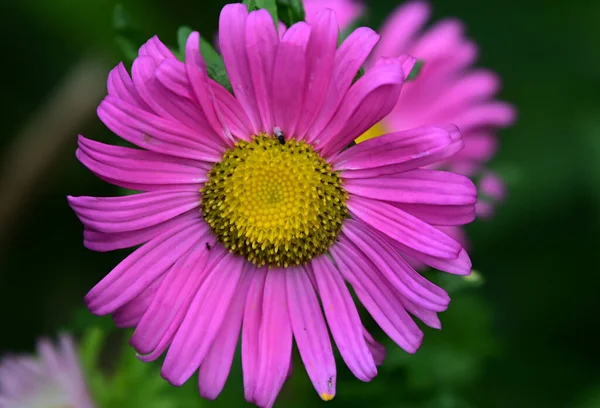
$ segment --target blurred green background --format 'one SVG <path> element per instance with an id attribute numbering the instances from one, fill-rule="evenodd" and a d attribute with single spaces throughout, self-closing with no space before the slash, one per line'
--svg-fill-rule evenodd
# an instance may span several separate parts
<path id="1" fill-rule="evenodd" d="M 474 267 L 485 277 L 485 285 L 455 291 L 450 309 L 442 315 L 443 331 L 426 330 L 424 345 L 414 357 L 387 343 L 390 354 L 379 375 L 369 384 L 359 383 L 341 364 L 337 396 L 329 406 L 432 407 L 564 407 L 587 408 L 600 407 L 600 334 L 598 316 L 600 310 L 598 257 L 600 205 L 600 2 L 591 0 L 569 1 L 462 0 L 461 2 L 433 1 L 435 20 L 449 15 L 462 19 L 481 50 L 479 65 L 498 71 L 504 82 L 501 98 L 514 103 L 520 113 L 516 126 L 501 132 L 500 152 L 491 165 L 508 181 L 509 198 L 490 221 L 477 221 L 469 227 Z M 77 132 L 98 140 L 117 141 L 99 122 L 94 109 L 104 95 L 106 74 L 123 56 L 115 41 L 112 0 L 9 0 L 0 2 L 0 36 L 3 48 L 2 121 L 4 127 L 0 150 L 0 306 L 3 314 L 0 352 L 32 350 L 37 338 L 68 327 L 79 334 L 88 325 L 107 323 L 82 310 L 82 296 L 124 257 L 126 251 L 101 254 L 83 248 L 81 225 L 67 205 L 65 195 L 115 195 L 116 189 L 94 177 L 74 159 Z M 187 24 L 211 39 L 224 1 L 150 0 L 124 0 L 124 4 L 144 38 L 157 34 L 167 44 L 176 45 L 176 27 Z M 166 401 L 159 405 L 154 397 L 147 403 L 133 397 L 104 406 L 226 406 L 244 405 L 239 360 L 219 401 L 207 402 L 195 397 L 195 380 L 181 390 L 165 387 L 154 365 L 143 369 L 128 349 L 124 364 L 136 371 L 128 390 L 156 388 Z M 320 403 L 299 363 L 295 365 L 295 375 L 278 400 L 279 406 L 309 406 Z M 393 1 L 370 0 L 369 25 L 376 28 L 397 3 Z"/>

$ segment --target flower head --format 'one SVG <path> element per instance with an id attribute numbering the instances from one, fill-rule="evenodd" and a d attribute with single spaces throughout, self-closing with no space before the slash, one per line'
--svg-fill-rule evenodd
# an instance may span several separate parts
<path id="1" fill-rule="evenodd" d="M 5 408 L 67 408 L 93 408 L 86 386 L 72 338 L 66 334 L 60 337 L 59 344 L 55 346 L 45 339 L 40 341 L 38 345 L 38 356 L 6 356 L 0 362 L 0 407 Z"/>
<path id="2" fill-rule="evenodd" d="M 437 313 L 446 309 L 450 299 L 442 289 L 425 280 L 402 258 L 405 254 L 450 273 L 469 274 L 472 263 L 458 242 L 429 224 L 460 225 L 473 220 L 477 192 L 467 177 L 425 168 L 458 152 L 464 146 L 456 126 L 429 126 L 393 133 L 347 148 L 354 139 L 385 117 L 396 103 L 403 83 L 415 60 L 407 56 L 380 59 L 359 80 L 353 80 L 380 37 L 372 30 L 359 27 L 338 47 L 338 25 L 332 10 L 321 11 L 310 23 L 300 22 L 288 28 L 281 38 L 266 10 L 248 12 L 244 4 L 225 5 L 220 18 L 219 43 L 234 95 L 208 77 L 195 32 L 188 37 L 185 62 L 180 62 L 155 36 L 142 47 L 129 75 L 121 64 L 108 75 L 108 94 L 97 111 L 101 119 L 113 132 L 142 149 L 106 145 L 80 137 L 77 158 L 102 179 L 142 193 L 116 198 L 69 197 L 69 202 L 85 226 L 84 243 L 90 250 L 105 251 L 141 245 L 88 293 L 86 303 L 95 314 L 112 314 L 119 327 L 136 327 L 131 343 L 145 362 L 166 354 L 161 374 L 174 385 L 181 385 L 198 370 L 200 395 L 216 399 L 227 378 L 240 332 L 245 397 L 260 406 L 271 406 L 290 371 L 293 339 L 318 395 L 326 401 L 335 396 L 336 370 L 329 330 L 350 370 L 362 381 L 373 379 L 385 352 L 363 326 L 346 283 L 351 283 L 359 299 L 387 334 L 411 354 L 419 348 L 423 334 L 410 314 L 439 329 Z"/>

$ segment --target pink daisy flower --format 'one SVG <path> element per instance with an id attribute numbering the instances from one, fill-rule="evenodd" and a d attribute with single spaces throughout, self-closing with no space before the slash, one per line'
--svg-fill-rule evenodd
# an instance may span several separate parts
<path id="1" fill-rule="evenodd" d="M 391 132 L 408 129 L 430 124 L 453 123 L 460 129 L 465 146 L 461 152 L 440 162 L 435 166 L 472 177 L 480 176 L 487 162 L 494 156 L 497 146 L 496 130 L 512 125 L 516 115 L 515 109 L 508 103 L 495 100 L 495 96 L 500 87 L 500 79 L 495 73 L 484 69 L 476 69 L 472 67 L 477 57 L 477 46 L 465 37 L 463 23 L 454 19 L 445 19 L 427 29 L 423 29 L 430 16 L 430 6 L 424 1 L 410 1 L 398 7 L 384 23 L 380 31 L 381 39 L 366 63 L 372 66 L 381 56 L 394 57 L 405 54 L 411 55 L 425 63 L 416 79 L 406 84 L 396 105 L 389 115 L 358 138 L 359 142 Z M 307 21 L 311 21 L 322 8 L 331 8 L 339 15 L 345 16 L 348 27 L 360 15 L 362 3 L 355 0 L 334 0 L 323 2 L 315 0 L 304 0 Z M 504 192 L 500 194 L 484 195 L 477 207 L 478 216 L 489 217 L 493 210 L 493 205 L 504 197 Z M 481 188 L 489 184 L 490 177 L 494 178 L 494 191 L 504 191 L 502 180 L 486 171 L 480 183 Z"/>
<path id="2" fill-rule="evenodd" d="M 463 146 L 459 130 L 453 125 L 431 126 L 393 133 L 345 149 L 355 139 L 387 115 L 396 103 L 402 86 L 415 61 L 413 57 L 382 58 L 353 84 L 353 79 L 380 37 L 369 28 L 358 28 L 338 47 L 338 25 L 332 10 L 324 10 L 310 23 L 296 23 L 280 39 L 270 15 L 263 9 L 249 13 L 243 4 L 230 4 L 221 11 L 219 43 L 234 95 L 209 78 L 199 50 L 198 32 L 188 37 L 185 63 L 179 61 L 155 36 L 141 47 L 130 77 L 121 63 L 108 75 L 108 95 L 98 108 L 99 117 L 113 132 L 142 149 L 107 145 L 80 137 L 77 158 L 100 178 L 119 186 L 144 192 L 122 198 L 69 197 L 69 203 L 85 226 L 84 245 L 99 252 L 141 245 L 88 293 L 85 300 L 93 314 L 111 314 L 120 327 L 136 327 L 130 342 L 145 362 L 166 354 L 161 375 L 174 385 L 182 385 L 197 371 L 201 396 L 216 399 L 228 376 L 240 332 L 245 399 L 270 408 L 291 370 L 292 343 L 294 339 L 311 380 L 321 399 L 330 400 L 336 393 L 336 369 L 330 334 L 351 371 L 364 382 L 374 378 L 385 352 L 365 329 L 346 284 L 351 284 L 358 298 L 384 331 L 401 347 L 412 354 L 419 348 L 423 334 L 410 314 L 439 329 L 437 313 L 446 309 L 450 300 L 445 291 L 424 279 L 402 257 L 408 255 L 444 271 L 467 275 L 472 263 L 459 243 L 429 224 L 461 225 L 475 218 L 476 187 L 465 176 L 423 168 L 457 153 Z"/>
<path id="3" fill-rule="evenodd" d="M 90 408 L 94 407 L 89 396 L 81 369 L 73 340 L 69 335 L 62 335 L 59 343 L 56 347 L 48 340 L 41 340 L 38 345 L 38 356 L 6 356 L 0 362 L 0 408 L 54 408 L 59 407 Z"/>

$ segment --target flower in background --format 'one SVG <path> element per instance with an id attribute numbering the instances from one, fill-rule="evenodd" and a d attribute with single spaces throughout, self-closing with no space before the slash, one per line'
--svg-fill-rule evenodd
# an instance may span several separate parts
<path id="1" fill-rule="evenodd" d="M 477 215 L 488 218 L 492 213 L 494 204 L 502 200 L 505 194 L 502 180 L 486 170 L 486 164 L 495 155 L 497 144 L 496 130 L 512 125 L 517 114 L 510 104 L 494 99 L 500 87 L 500 78 L 489 70 L 472 68 L 478 53 L 476 45 L 464 36 L 464 25 L 456 19 L 445 19 L 427 29 L 423 29 L 430 16 L 430 5 L 421 1 L 412 1 L 399 6 L 386 20 L 380 30 L 381 39 L 366 63 L 371 66 L 381 57 L 394 57 L 404 54 L 414 56 L 423 64 L 417 77 L 412 81 L 407 82 L 396 105 L 389 115 L 358 138 L 359 142 L 391 132 L 432 124 L 452 123 L 460 129 L 466 147 L 460 152 L 435 166 L 479 179 L 478 185 L 483 195 L 477 206 Z M 311 21 L 322 8 L 330 8 L 340 15 L 344 16 L 349 26 L 359 15 L 362 3 L 354 0 L 334 0 L 322 2 L 317 0 L 304 0 L 307 21 Z"/>
<path id="2" fill-rule="evenodd" d="M 90 408 L 94 407 L 89 396 L 73 340 L 69 335 L 61 335 L 58 345 L 53 345 L 49 340 L 43 339 L 38 343 L 38 356 L 6 356 L 0 362 L 0 408 Z"/>
<path id="3" fill-rule="evenodd" d="M 450 300 L 446 292 L 423 278 L 404 259 L 403 254 L 450 273 L 468 275 L 472 265 L 460 243 L 429 224 L 460 225 L 474 220 L 476 191 L 468 177 L 425 168 L 449 157 L 463 148 L 460 132 L 452 125 L 429 126 L 393 133 L 346 148 L 355 139 L 385 117 L 395 105 L 402 86 L 416 59 L 409 57 L 379 58 L 358 81 L 354 78 L 380 37 L 369 28 L 358 28 L 338 47 L 338 25 L 333 11 L 323 10 L 310 22 L 295 23 L 280 37 L 267 10 L 248 12 L 244 4 L 225 5 L 220 17 L 219 43 L 234 96 L 208 76 L 196 32 L 188 37 L 184 63 L 154 36 L 142 47 L 129 75 L 121 63 L 108 76 L 108 94 L 97 110 L 100 118 L 112 131 L 141 149 L 108 145 L 80 137 L 77 158 L 99 177 L 118 186 L 144 192 L 124 197 L 68 197 L 69 203 L 85 226 L 84 243 L 91 250 L 108 251 L 141 245 L 87 294 L 86 304 L 95 315 L 112 314 L 119 327 L 136 327 L 130 342 L 145 362 L 166 354 L 161 375 L 174 385 L 182 385 L 198 370 L 201 396 L 217 398 L 228 376 L 240 331 L 245 399 L 270 408 L 291 371 L 292 345 L 294 338 L 313 385 L 323 400 L 333 399 L 336 389 L 336 366 L 328 329 L 349 369 L 362 381 L 372 380 L 386 352 L 364 328 L 346 282 L 383 330 L 404 349 L 413 354 L 420 346 L 423 334 L 410 314 L 432 327 L 441 327 L 437 314 L 447 308 Z"/>

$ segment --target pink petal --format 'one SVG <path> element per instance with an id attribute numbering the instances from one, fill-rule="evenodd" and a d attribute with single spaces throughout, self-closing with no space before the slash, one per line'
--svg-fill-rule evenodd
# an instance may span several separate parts
<path id="1" fill-rule="evenodd" d="M 304 22 L 299 22 L 290 27 L 282 38 L 278 48 L 275 60 L 276 64 L 274 68 L 271 87 L 273 104 L 274 123 L 283 130 L 284 134 L 290 137 L 295 134 L 297 124 L 301 114 L 302 104 L 301 98 L 304 92 L 307 68 L 307 48 L 311 33 L 311 26 Z"/>
<path id="2" fill-rule="evenodd" d="M 275 65 L 277 49 L 279 44 L 279 38 L 271 16 L 266 9 L 261 9 L 250 13 L 247 20 L 246 33 L 246 44 L 248 60 L 252 81 L 255 87 L 256 101 L 262 123 L 262 129 L 270 131 L 275 127 L 272 109 L 273 110 L 271 80 L 274 69 L 280 69 Z"/>
<path id="3" fill-rule="evenodd" d="M 352 82 L 360 68 L 379 39 L 379 36 L 372 29 L 364 27 L 360 27 L 350 34 L 336 51 L 333 72 L 326 93 L 325 102 L 314 123 L 307 134 L 307 139 L 310 143 L 319 137 L 322 133 L 324 129 L 332 119 L 345 96 Z"/>
<path id="4" fill-rule="evenodd" d="M 226 70 L 232 86 L 233 92 L 248 116 L 250 120 L 254 134 L 258 134 L 262 130 L 259 112 L 247 55 L 248 53 L 246 42 L 246 28 L 248 13 L 246 6 L 242 4 L 227 4 L 221 11 L 219 23 L 219 42 L 225 65 Z M 272 20 L 264 24 L 273 24 Z"/>
<path id="5" fill-rule="evenodd" d="M 198 32 L 192 32 L 188 38 L 186 44 L 186 62 L 185 66 L 188 79 L 197 100 L 214 132 L 221 138 L 223 143 L 230 147 L 234 144 L 234 139 L 221 113 L 214 94 L 213 88 L 221 85 L 212 85 L 209 79 L 205 63 L 200 52 L 199 43 L 200 37 Z"/>
<path id="6" fill-rule="evenodd" d="M 239 337 L 247 294 L 250 283 L 254 278 L 254 273 L 257 267 L 247 262 L 242 273 L 242 278 L 227 312 L 227 317 L 224 321 L 215 340 L 208 352 L 205 359 L 200 367 L 199 376 L 199 385 L 200 395 L 204 398 L 211 399 L 216 399 L 221 392 L 224 386 L 230 371 Z"/>
<path id="7" fill-rule="evenodd" d="M 208 275 L 193 300 L 175 336 L 167 354 L 161 372 L 162 376 L 173 385 L 178 386 L 182 385 L 198 368 L 203 361 L 210 347 L 214 341 L 225 318 L 230 304 L 239 282 L 245 259 L 238 256 L 223 257 L 221 262 L 209 271 Z"/>
<path id="8" fill-rule="evenodd" d="M 165 275 L 162 275 L 153 282 L 143 291 L 133 299 L 116 310 L 113 314 L 113 319 L 117 327 L 122 328 L 134 327 L 137 326 L 143 315 L 147 310 L 164 278 Z"/>
<path id="9" fill-rule="evenodd" d="M 262 318 L 263 303 L 264 297 L 264 289 L 267 272 L 267 268 L 263 268 L 256 271 L 249 288 L 244 311 L 242 334 L 242 361 L 244 392 L 245 399 L 249 402 L 255 402 L 254 394 L 258 378 L 258 370 L 260 363 L 259 353 L 260 347 L 259 337 Z"/>
<path id="10" fill-rule="evenodd" d="M 463 225 L 472 222 L 475 218 L 475 209 L 473 205 L 443 205 L 421 204 L 413 204 L 388 202 L 406 212 L 420 219 L 428 224 L 440 226 L 447 225 Z"/>
<path id="11" fill-rule="evenodd" d="M 270 269 L 267 274 L 264 290 L 262 309 L 262 320 L 258 337 L 259 364 L 255 390 L 253 394 L 253 398 L 258 406 L 265 407 L 271 407 L 274 403 L 279 392 L 287 376 L 291 359 L 292 343 L 292 329 L 290 325 L 290 320 L 288 302 L 286 294 L 286 277 L 290 271 L 289 269 Z"/>
<path id="12" fill-rule="evenodd" d="M 493 173 L 488 172 L 480 179 L 479 184 L 480 190 L 483 195 L 494 199 L 500 201 L 504 199 L 506 195 L 506 190 L 505 185 L 503 181 L 500 177 Z"/>
<path id="13" fill-rule="evenodd" d="M 327 9 L 318 13 L 311 24 L 312 30 L 307 50 L 307 82 L 303 94 L 301 115 L 295 133 L 296 139 L 303 139 L 307 132 L 313 124 L 323 105 L 327 96 L 326 91 L 330 83 L 334 65 L 338 39 L 338 27 L 335 15 L 332 11 Z"/>
<path id="14" fill-rule="evenodd" d="M 183 192 L 151 192 L 119 197 L 77 197 L 67 196 L 69 203 L 83 224 L 87 227 L 100 232 L 115 233 L 134 231 L 154 226 L 169 220 L 190 210 L 200 206 L 200 192 Z"/>
<path id="15" fill-rule="evenodd" d="M 419 252 L 436 257 L 455 260 L 462 249 L 459 243 L 430 225 L 411 215 L 389 204 L 352 195 L 347 205 L 351 213 L 364 222 L 391 238 Z"/>
<path id="16" fill-rule="evenodd" d="M 341 275 L 328 257 L 323 255 L 313 259 L 312 264 L 317 283 L 318 290 L 330 330 L 342 357 L 354 375 L 362 381 L 369 381 L 377 375 L 377 370 L 372 356 L 362 332 L 363 327 L 357 309 Z"/>
<path id="17" fill-rule="evenodd" d="M 109 74 L 107 84 L 108 95 L 116 97 L 124 101 L 129 104 L 136 106 L 144 110 L 151 112 L 151 108 L 146 104 L 139 94 L 123 63 L 121 61 Z"/>
<path id="18" fill-rule="evenodd" d="M 330 123 L 315 140 L 318 148 L 322 150 L 322 155 L 336 154 L 367 130 L 384 118 L 395 106 L 406 75 L 402 67 L 407 61 L 407 57 L 392 59 L 385 59 L 369 70 L 351 87 L 346 95 L 342 104 Z M 409 58 L 414 64 L 414 58 Z"/>
<path id="19" fill-rule="evenodd" d="M 158 153 L 118 146 L 108 145 L 79 136 L 78 142 L 79 146 L 77 153 L 78 159 L 99 177 L 112 180 L 119 186 L 135 186 L 147 191 L 175 189 L 193 191 L 198 191 L 202 183 L 207 180 L 207 173 L 210 168 L 209 164 L 193 160 L 180 159 Z"/>
<path id="20" fill-rule="evenodd" d="M 114 233 L 106 233 L 87 228 L 84 229 L 84 246 L 89 249 L 100 252 L 104 252 L 136 246 L 144 243 L 188 220 L 197 220 L 201 217 L 198 209 L 193 209 L 178 216 L 150 227 L 128 232 Z"/>
<path id="21" fill-rule="evenodd" d="M 322 399 L 329 400 L 335 395 L 336 373 L 335 361 L 327 328 L 316 294 L 306 272 L 300 268 L 287 268 L 286 273 L 286 278 L 289 313 L 292 329 L 302 360 L 315 389 Z"/>
<path id="22" fill-rule="evenodd" d="M 498 143 L 496 136 L 492 134 L 490 130 L 486 131 L 485 130 L 477 132 L 471 131 L 464 134 L 463 138 L 465 145 L 464 149 L 459 152 L 450 159 L 452 163 L 462 160 L 483 162 L 491 159 L 496 152 Z"/>
<path id="23" fill-rule="evenodd" d="M 384 346 L 376 341 L 374 339 L 370 333 L 363 326 L 363 335 L 375 362 L 376 365 L 379 366 L 383 364 L 386 354 L 386 350 Z"/>
<path id="24" fill-rule="evenodd" d="M 198 139 L 197 134 L 191 129 L 177 122 L 159 117 L 124 102 L 109 95 L 103 100 L 98 109 L 98 116 L 109 129 L 124 139 L 138 146 L 154 152 L 167 154 L 178 157 L 194 159 L 204 161 L 215 162 L 219 161 L 224 150 L 224 146 L 218 146 L 210 139 Z"/>
<path id="25" fill-rule="evenodd" d="M 401 257 L 397 251 L 376 232 L 358 222 L 352 221 L 346 221 L 343 230 L 344 234 L 375 264 L 382 274 L 403 296 L 416 303 L 431 310 L 440 311 L 445 311 L 450 301 L 448 294 L 442 289 L 427 280 L 419 274 Z"/>
<path id="26" fill-rule="evenodd" d="M 214 238 L 208 233 L 199 240 L 198 244 L 180 258 L 173 266 L 167 275 L 148 308 L 148 312 L 144 315 L 130 340 L 130 344 L 135 348 L 138 353 L 147 354 L 155 350 L 169 328 L 180 315 L 179 324 L 182 318 L 209 271 L 206 266 L 210 253 L 204 245 L 209 239 L 214 245 Z"/>
<path id="27" fill-rule="evenodd" d="M 391 133 L 362 142 L 344 151 L 333 159 L 334 170 L 355 170 L 353 171 L 344 171 L 342 175 L 344 179 L 355 178 L 377 177 L 388 174 L 393 174 L 426 166 L 447 158 L 453 155 L 463 147 L 463 142 L 458 128 L 451 125 L 442 127 L 428 126 L 410 130 Z"/>
<path id="28" fill-rule="evenodd" d="M 139 52 L 139 56 L 150 56 L 157 64 L 165 59 L 174 59 L 176 58 L 166 45 L 165 45 L 159 40 L 158 36 L 152 36 L 145 44 L 140 47 Z"/>
<path id="29" fill-rule="evenodd" d="M 86 295 L 85 300 L 88 307 L 94 314 L 101 315 L 110 313 L 128 302 L 139 294 L 151 283 L 164 273 L 169 270 L 179 257 L 195 244 L 206 231 L 206 225 L 196 220 L 192 220 L 187 223 L 183 223 L 159 236 L 138 249 L 126 258 L 116 267 Z"/>
<path id="30" fill-rule="evenodd" d="M 407 52 L 414 37 L 427 21 L 430 15 L 430 8 L 429 4 L 423 1 L 410 1 L 395 9 L 382 26 L 381 31 L 381 40 L 373 52 L 372 60 L 381 57 L 394 57 Z M 418 59 L 422 56 L 414 54 Z"/>
<path id="31" fill-rule="evenodd" d="M 515 120 L 516 116 L 516 112 L 513 106 L 507 103 L 494 101 L 486 104 L 481 104 L 474 108 L 455 118 L 454 121 L 460 127 L 463 132 L 465 132 L 471 129 L 482 127 L 505 127 L 511 125 Z"/>
<path id="32" fill-rule="evenodd" d="M 141 95 L 158 115 L 166 119 L 170 119 L 180 123 L 197 133 L 196 140 L 210 140 L 218 145 L 223 144 L 212 131 L 200 105 L 191 97 L 190 92 L 192 88 L 188 82 L 185 70 L 185 64 L 175 59 L 166 59 L 159 66 L 148 57 L 139 57 L 134 63 L 133 67 L 134 81 Z"/>
<path id="33" fill-rule="evenodd" d="M 318 21 L 318 13 L 325 9 L 330 9 L 335 12 L 335 16 L 339 22 L 340 28 L 343 32 L 347 29 L 363 14 L 365 7 L 362 2 L 354 0 L 303 0 L 306 16 L 306 21 L 313 25 Z"/>
<path id="34" fill-rule="evenodd" d="M 385 333 L 402 348 L 410 353 L 414 353 L 420 346 L 423 336 L 422 332 L 406 311 L 388 282 L 383 279 L 377 270 L 377 266 L 371 262 L 351 243 L 345 237 L 340 237 L 340 241 L 330 248 L 330 252 L 344 277 L 353 287 L 358 298 Z"/>
<path id="35" fill-rule="evenodd" d="M 179 107 L 190 117 L 195 113 L 194 120 L 198 122 L 194 128 L 199 130 L 203 138 L 215 138 L 219 144 L 223 144 L 223 128 L 228 129 L 233 135 L 248 141 L 251 130 L 248 117 L 233 95 L 211 78 L 207 80 L 203 73 L 206 69 L 203 62 L 196 52 L 198 46 L 192 43 L 192 57 L 189 63 L 196 66 L 201 77 L 197 82 L 204 83 L 204 88 L 198 89 L 207 110 L 213 114 L 212 119 L 218 128 L 219 135 L 213 129 L 202 109 L 187 73 L 185 64 L 177 60 L 165 60 L 157 69 L 156 76 L 163 86 L 173 93 L 181 98 L 177 99 Z M 206 81 L 210 86 L 210 93 L 206 88 Z M 215 99 L 215 105 L 211 105 L 211 98 Z M 199 74 L 192 71 L 192 76 Z M 195 109 L 198 112 L 189 112 Z M 225 141 L 228 146 L 229 141 Z M 208 91 L 208 100 L 206 96 Z"/>
<path id="36" fill-rule="evenodd" d="M 349 193 L 368 198 L 402 203 L 417 204 L 436 204 L 441 206 L 460 205 L 474 205 L 477 199 L 477 191 L 471 180 L 466 177 L 452 173 L 435 170 L 418 169 L 390 176 L 384 176 L 377 178 L 355 179 L 345 180 L 344 189 Z"/>
<path id="37" fill-rule="evenodd" d="M 197 293 L 200 286 L 204 281 L 208 273 L 210 273 L 216 265 L 223 261 L 224 258 L 229 256 L 229 252 L 220 244 L 216 242 L 215 237 L 208 241 L 212 248 L 210 251 L 209 258 L 204 267 L 197 263 L 196 266 L 202 266 L 197 276 L 191 276 L 190 286 L 186 287 L 185 298 L 181 299 L 183 302 L 175 314 L 166 328 L 162 326 L 161 338 L 154 350 L 148 354 L 138 354 L 138 358 L 142 361 L 147 362 L 153 361 L 160 357 L 171 344 L 173 339 L 188 311 L 190 304 Z M 206 237 L 199 242 L 199 247 L 206 244 Z M 177 278 L 176 274 L 173 278 Z"/>

